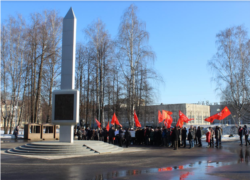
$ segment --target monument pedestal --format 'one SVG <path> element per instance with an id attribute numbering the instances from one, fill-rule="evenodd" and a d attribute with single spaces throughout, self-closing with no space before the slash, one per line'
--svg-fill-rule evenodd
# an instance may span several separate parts
<path id="1" fill-rule="evenodd" d="M 64 142 L 73 143 L 74 137 L 74 125 L 60 125 L 60 137 L 59 142 Z"/>

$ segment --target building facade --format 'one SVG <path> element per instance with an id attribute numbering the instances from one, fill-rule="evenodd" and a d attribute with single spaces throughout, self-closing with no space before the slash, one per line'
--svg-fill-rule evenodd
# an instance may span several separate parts
<path id="1" fill-rule="evenodd" d="M 185 114 L 188 118 L 195 118 L 187 124 L 194 125 L 209 125 L 210 123 L 203 120 L 206 118 L 210 116 L 210 107 L 209 105 L 189 104 L 183 103 L 185 104 L 165 104 L 155 105 L 143 106 L 139 109 L 141 110 L 136 110 L 137 115 L 142 126 L 142 127 L 149 126 L 157 127 L 159 126 L 163 126 L 163 123 L 158 124 L 158 110 L 162 111 L 163 110 L 171 111 L 173 114 L 171 115 L 173 119 L 173 121 L 172 125 L 175 126 L 179 118 L 179 110 Z M 120 111 L 118 116 L 117 116 L 119 121 L 123 126 L 124 127 L 128 127 L 132 125 L 131 121 L 129 126 L 128 113 L 126 108 L 120 108 Z M 108 121 L 107 116 L 107 112 L 105 112 L 105 119 L 106 123 Z"/>

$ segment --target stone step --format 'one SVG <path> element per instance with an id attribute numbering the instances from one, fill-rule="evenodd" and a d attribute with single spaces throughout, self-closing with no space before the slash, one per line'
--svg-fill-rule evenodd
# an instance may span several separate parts
<path id="1" fill-rule="evenodd" d="M 40 142 L 35 142 L 29 143 L 25 145 L 10 149 L 5 152 L 13 154 L 38 155 L 48 156 L 61 155 L 59 156 L 68 155 L 92 155 L 109 153 L 113 153 L 122 152 L 123 148 L 117 146 L 112 144 L 105 143 L 101 141 L 76 141 L 73 143 L 67 143 L 56 141 L 44 141 Z"/>
<path id="2" fill-rule="evenodd" d="M 30 153 L 45 154 L 73 154 L 71 155 L 76 154 L 89 154 L 96 153 L 98 152 L 92 151 L 73 151 L 75 152 L 69 151 L 49 151 L 41 149 L 42 150 L 31 150 L 21 149 L 15 148 L 13 149 L 12 150 L 12 151 L 22 153 Z"/>
<path id="3" fill-rule="evenodd" d="M 33 148 L 22 146 L 17 147 L 15 148 L 18 149 L 30 151 L 42 151 L 40 150 L 54 152 L 60 152 L 58 151 L 63 152 L 87 152 L 91 150 L 86 148 L 69 149 L 57 149 L 41 148 Z"/>
<path id="4" fill-rule="evenodd" d="M 78 154 L 74 153 L 59 153 L 61 152 L 57 153 L 52 153 L 44 152 L 40 153 L 42 152 L 35 152 L 19 151 L 15 150 L 11 149 L 12 150 L 7 150 L 7 153 L 21 155 L 37 155 L 41 156 L 39 155 L 44 156 L 58 156 L 73 155 L 84 155 L 88 156 L 89 155 L 96 155 L 101 154 L 96 152 L 92 152 L 76 153 Z"/>

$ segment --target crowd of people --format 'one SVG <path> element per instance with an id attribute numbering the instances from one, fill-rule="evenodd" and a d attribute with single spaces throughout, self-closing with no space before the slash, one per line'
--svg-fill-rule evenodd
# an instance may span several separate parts
<path id="1" fill-rule="evenodd" d="M 75 135 L 77 135 L 79 140 L 98 140 L 121 146 L 124 144 L 128 147 L 131 144 L 151 146 L 156 146 L 171 147 L 175 150 L 181 147 L 186 148 L 187 146 L 187 140 L 190 149 L 194 148 L 195 144 L 198 147 L 202 147 L 202 143 L 201 138 L 204 133 L 203 132 L 200 126 L 197 127 L 192 125 L 188 128 L 184 127 L 180 128 L 181 127 L 176 127 L 166 128 L 164 125 L 161 129 L 160 127 L 155 128 L 149 127 L 133 129 L 132 128 L 123 130 L 121 126 L 117 129 L 114 128 L 116 127 L 112 126 L 108 132 L 105 128 L 94 129 L 86 128 L 82 128 L 78 127 L 78 130 L 75 131 Z M 214 147 L 218 148 L 221 144 L 221 140 L 223 132 L 221 127 L 216 126 L 216 128 L 208 127 L 206 135 L 206 142 L 208 143 L 208 147 Z"/>

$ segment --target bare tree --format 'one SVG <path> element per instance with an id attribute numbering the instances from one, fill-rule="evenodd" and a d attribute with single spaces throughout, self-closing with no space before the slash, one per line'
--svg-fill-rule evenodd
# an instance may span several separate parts
<path id="1" fill-rule="evenodd" d="M 217 84 L 217 88 L 222 94 L 222 100 L 226 101 L 232 106 L 236 113 L 237 119 L 237 123 L 241 124 L 240 123 L 245 114 L 244 107 L 248 106 L 249 100 L 249 67 L 250 67 L 249 48 L 247 45 L 249 42 L 249 38 L 247 37 L 247 33 L 246 29 L 242 26 L 235 27 L 231 27 L 224 30 L 217 34 L 216 37 L 217 38 L 216 42 L 218 46 L 217 52 L 214 56 L 208 63 L 209 66 L 214 73 L 214 77 L 213 79 Z"/>
<path id="2" fill-rule="evenodd" d="M 128 83 L 127 88 L 128 88 L 126 92 L 128 93 L 127 98 L 128 109 L 129 115 L 129 121 L 130 127 L 134 127 L 133 114 L 135 107 L 136 94 L 135 90 L 135 86 L 136 70 L 138 70 L 138 66 L 142 61 L 149 60 L 154 60 L 155 54 L 147 44 L 149 38 L 149 34 L 146 30 L 146 24 L 139 20 L 136 14 L 137 7 L 131 4 L 128 9 L 127 9 L 122 17 L 122 21 L 121 21 L 119 29 L 119 33 L 117 43 L 120 54 L 120 58 L 124 75 Z"/>

